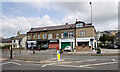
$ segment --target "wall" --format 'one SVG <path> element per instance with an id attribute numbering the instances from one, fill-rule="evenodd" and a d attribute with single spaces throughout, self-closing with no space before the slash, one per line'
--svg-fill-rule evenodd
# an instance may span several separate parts
<path id="1" fill-rule="evenodd" d="M 82 28 L 76 29 L 76 38 L 84 38 L 81 36 L 80 35 L 80 31 L 86 31 L 86 36 L 85 37 L 95 37 L 95 31 L 94 27 L 90 27 L 86 28 Z"/>

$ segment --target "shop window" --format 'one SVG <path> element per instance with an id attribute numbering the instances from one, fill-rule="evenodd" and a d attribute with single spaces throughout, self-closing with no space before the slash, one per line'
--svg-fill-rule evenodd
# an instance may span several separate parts
<path id="1" fill-rule="evenodd" d="M 68 36 L 68 32 L 64 32 L 64 38 L 67 38 Z"/>
<path id="2" fill-rule="evenodd" d="M 73 37 L 73 32 L 69 32 L 69 37 Z"/>
<path id="3" fill-rule="evenodd" d="M 52 34 L 49 34 L 48 37 L 50 39 L 52 39 Z"/>
<path id="4" fill-rule="evenodd" d="M 59 38 L 59 33 L 57 33 L 57 38 Z"/>
<path id="5" fill-rule="evenodd" d="M 63 38 L 63 33 L 61 33 L 61 38 Z"/>
<path id="6" fill-rule="evenodd" d="M 43 34 L 43 39 L 47 39 L 47 34 Z"/>

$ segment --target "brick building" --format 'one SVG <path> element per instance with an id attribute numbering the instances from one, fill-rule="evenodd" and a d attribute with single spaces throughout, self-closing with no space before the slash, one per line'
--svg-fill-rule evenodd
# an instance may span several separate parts
<path id="1" fill-rule="evenodd" d="M 71 50 L 73 50 L 76 46 L 76 48 L 78 47 L 82 47 L 82 45 L 85 45 L 86 47 L 95 48 L 97 45 L 97 41 L 96 37 L 97 37 L 95 28 L 94 27 L 91 23 L 87 24 L 85 24 L 85 22 L 80 21 L 76 21 L 76 23 L 74 24 L 70 24 L 66 23 L 65 25 L 53 26 L 44 27 L 32 28 L 27 32 L 27 47 L 30 48 L 34 47 L 47 48 L 55 48 L 59 47 L 60 50 L 62 48 L 63 49 L 67 46 L 71 46 Z"/>

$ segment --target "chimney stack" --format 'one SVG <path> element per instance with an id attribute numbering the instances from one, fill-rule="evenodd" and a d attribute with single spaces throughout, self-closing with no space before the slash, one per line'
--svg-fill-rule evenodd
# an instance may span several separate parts
<path id="1" fill-rule="evenodd" d="M 21 35 L 20 34 L 19 30 L 17 33 L 17 36 Z"/>

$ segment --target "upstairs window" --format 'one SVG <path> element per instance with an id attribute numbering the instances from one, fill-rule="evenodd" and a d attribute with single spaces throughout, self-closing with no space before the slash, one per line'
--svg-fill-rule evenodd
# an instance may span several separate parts
<path id="1" fill-rule="evenodd" d="M 40 39 L 40 34 L 38 34 L 38 39 Z"/>
<path id="2" fill-rule="evenodd" d="M 83 23 L 78 23 L 80 24 L 76 24 L 76 28 L 81 27 L 83 27 Z"/>
<path id="3" fill-rule="evenodd" d="M 28 35 L 28 40 L 31 40 L 31 35 Z"/>
<path id="4" fill-rule="evenodd" d="M 61 37 L 62 39 L 64 34 L 62 33 L 61 33 Z"/>
<path id="5" fill-rule="evenodd" d="M 43 39 L 47 39 L 47 34 L 43 34 Z"/>
<path id="6" fill-rule="evenodd" d="M 73 32 L 69 32 L 69 37 L 73 37 Z"/>
<path id="7" fill-rule="evenodd" d="M 36 39 L 36 34 L 34 34 L 34 39 Z"/>
<path id="8" fill-rule="evenodd" d="M 82 35 L 81 34 L 81 30 L 80 33 L 80 38 Z"/>
<path id="9" fill-rule="evenodd" d="M 68 36 L 68 32 L 64 32 L 64 38 L 67 38 Z"/>
<path id="10" fill-rule="evenodd" d="M 59 38 L 59 33 L 57 33 L 57 38 Z"/>
<path id="11" fill-rule="evenodd" d="M 48 37 L 50 39 L 52 39 L 52 34 L 49 34 Z"/>
<path id="12" fill-rule="evenodd" d="M 86 34 L 86 31 L 80 31 L 80 38 L 82 36 L 83 37 L 84 36 L 85 38 Z"/>

